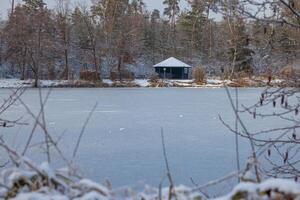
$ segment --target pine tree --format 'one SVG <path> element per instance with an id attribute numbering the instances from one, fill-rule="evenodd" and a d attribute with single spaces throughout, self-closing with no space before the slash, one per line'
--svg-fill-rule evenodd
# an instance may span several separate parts
<path id="1" fill-rule="evenodd" d="M 151 14 L 151 16 L 147 17 L 146 20 L 144 29 L 143 44 L 146 58 L 150 60 L 152 64 L 156 64 L 158 60 L 161 60 L 160 53 L 159 42 L 160 44 L 160 32 L 162 19 L 160 18 L 160 14 L 159 10 L 155 9 Z"/>
<path id="2" fill-rule="evenodd" d="M 237 21 L 235 28 L 235 36 L 232 42 L 233 42 L 233 47 L 229 48 L 229 56 L 230 60 L 234 61 L 233 64 L 234 72 L 240 72 L 242 71 L 247 73 L 250 74 L 253 72 L 252 65 L 252 54 L 253 52 L 250 47 L 250 40 L 249 36 L 246 32 L 246 26 L 245 22 L 242 18 L 238 18 Z"/>
<path id="3" fill-rule="evenodd" d="M 167 15 L 169 19 L 170 27 L 170 31 L 168 31 L 168 36 L 167 41 L 171 43 L 171 52 L 174 56 L 175 55 L 177 50 L 176 37 L 176 17 L 179 15 L 180 11 L 179 4 L 180 0 L 164 0 L 163 3 L 166 6 L 164 10 L 164 15 Z"/>
<path id="4" fill-rule="evenodd" d="M 206 22 L 206 19 L 202 13 L 198 14 L 193 11 L 186 11 L 188 12 L 183 12 L 179 17 L 178 19 L 179 29 L 182 34 L 180 36 L 181 41 L 182 45 L 184 45 L 181 49 L 188 51 L 188 52 L 184 54 L 189 58 L 196 56 L 200 57 L 200 56 L 204 51 L 205 50 L 203 45 L 204 41 L 203 42 L 204 34 L 204 30 Z"/>
<path id="5" fill-rule="evenodd" d="M 24 1 L 26 7 L 31 10 L 42 8 L 46 5 L 43 0 L 23 0 L 23 3 Z"/>

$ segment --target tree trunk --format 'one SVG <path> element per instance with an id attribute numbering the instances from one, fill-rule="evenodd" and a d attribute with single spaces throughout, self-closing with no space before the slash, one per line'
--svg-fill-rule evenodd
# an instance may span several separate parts
<path id="1" fill-rule="evenodd" d="M 24 80 L 25 80 L 25 68 L 23 64 L 22 63 L 21 70 L 21 78 L 19 79 Z"/>
<path id="2" fill-rule="evenodd" d="M 117 68 L 119 77 L 119 81 L 122 81 L 122 74 L 121 74 L 123 62 L 123 57 L 121 54 L 118 59 L 118 64 Z"/>
<path id="3" fill-rule="evenodd" d="M 96 80 L 100 80 L 100 76 L 98 64 L 96 52 L 96 48 L 94 46 L 93 51 L 94 68 L 96 73 L 96 77 L 95 78 Z"/>
<path id="4" fill-rule="evenodd" d="M 31 60 L 31 68 L 33 73 L 34 79 L 34 87 L 38 88 L 36 87 L 38 87 L 39 73 L 39 67 L 38 69 L 39 65 L 37 61 L 36 63 L 36 59 L 35 61 L 32 51 L 30 54 Z"/>
<path id="5" fill-rule="evenodd" d="M 22 64 L 21 69 L 22 73 L 21 76 L 21 80 L 23 80 L 27 79 L 26 72 L 26 61 L 27 51 L 27 47 L 25 47 L 25 49 L 22 60 Z"/>
<path id="6" fill-rule="evenodd" d="M 66 80 L 69 80 L 69 67 L 68 54 L 68 50 L 66 46 L 65 47 L 64 53 L 65 59 L 65 65 L 64 76 Z"/>
<path id="7" fill-rule="evenodd" d="M 34 77 L 34 87 L 36 88 L 40 85 L 38 84 L 39 78 L 39 71 L 35 64 L 34 60 L 33 59 L 32 57 L 33 62 L 32 69 Z"/>
<path id="8" fill-rule="evenodd" d="M 38 83 L 39 77 L 38 79 L 38 74 L 36 73 L 34 73 L 34 87 L 37 88 L 39 84 Z"/>
<path id="9" fill-rule="evenodd" d="M 11 3 L 11 15 L 13 15 L 14 11 L 15 0 L 12 0 Z"/>

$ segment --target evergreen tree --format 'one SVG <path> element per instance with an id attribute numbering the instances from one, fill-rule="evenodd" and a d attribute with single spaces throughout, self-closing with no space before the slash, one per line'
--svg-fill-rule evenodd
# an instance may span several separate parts
<path id="1" fill-rule="evenodd" d="M 164 9 L 164 15 L 167 15 L 169 19 L 170 26 L 170 30 L 168 31 L 168 35 L 167 40 L 171 45 L 171 52 L 174 56 L 175 55 L 177 50 L 176 37 L 176 17 L 179 15 L 180 11 L 179 4 L 180 0 L 164 0 L 163 3 L 166 7 Z"/>
<path id="2" fill-rule="evenodd" d="M 235 27 L 235 36 L 233 42 L 234 46 L 229 49 L 229 57 L 233 62 L 234 73 L 235 72 L 240 72 L 242 71 L 247 73 L 250 74 L 253 72 L 252 65 L 252 54 L 253 52 L 250 47 L 250 41 L 249 36 L 246 32 L 246 26 L 244 21 L 242 18 L 238 18 Z"/>
<path id="3" fill-rule="evenodd" d="M 24 1 L 26 7 L 31 10 L 42 8 L 46 5 L 43 0 L 23 0 L 23 3 Z"/>
<path id="4" fill-rule="evenodd" d="M 182 34 L 180 36 L 182 46 L 183 45 L 184 45 L 182 49 L 190 52 L 184 55 L 188 56 L 187 57 L 191 58 L 194 56 L 199 56 L 203 53 L 204 49 L 203 46 L 204 40 L 203 42 L 204 34 L 204 29 L 206 21 L 206 19 L 203 15 L 203 14 L 198 15 L 198 14 L 192 11 L 186 11 L 188 12 L 183 12 L 179 17 L 178 21 L 179 27 L 179 29 Z"/>
<path id="5" fill-rule="evenodd" d="M 159 48 L 160 42 L 160 35 L 161 23 L 162 21 L 160 17 L 160 11 L 156 9 L 151 13 L 150 20 L 148 16 L 145 24 L 144 31 L 144 46 L 145 54 L 147 59 L 150 59 L 151 63 L 154 64 L 158 62 L 158 60 L 161 60 L 160 55 L 160 46 Z"/>

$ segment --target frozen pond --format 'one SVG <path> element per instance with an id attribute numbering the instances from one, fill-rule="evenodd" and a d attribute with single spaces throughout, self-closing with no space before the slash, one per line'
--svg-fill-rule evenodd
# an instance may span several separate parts
<path id="1" fill-rule="evenodd" d="M 168 157 L 175 184 L 182 184 L 191 185 L 190 177 L 200 184 L 225 175 L 235 170 L 235 160 L 234 135 L 223 126 L 218 117 L 219 113 L 228 123 L 234 125 L 234 115 L 226 95 L 225 89 L 186 89 L 177 88 L 151 89 L 146 88 L 136 89 L 53 89 L 45 109 L 47 125 L 50 133 L 58 137 L 64 132 L 59 143 L 60 148 L 70 157 L 83 124 L 94 104 L 98 101 L 98 106 L 87 127 L 81 142 L 76 160 L 85 175 L 99 182 L 110 180 L 114 186 L 133 185 L 140 183 L 146 183 L 154 186 L 158 185 L 165 172 L 160 133 L 161 126 L 164 130 Z M 32 128 L 32 125 L 8 129 L 1 129 L 2 134 L 17 148 L 21 149 Z M 259 98 L 261 89 L 239 89 L 240 101 L 247 105 L 254 104 Z M 38 90 L 30 89 L 21 97 L 36 114 L 40 108 Z M 32 123 L 32 120 L 21 105 L 16 105 L 5 114 L 12 120 L 17 116 L 24 116 L 24 120 Z M 259 120 L 255 120 L 249 117 L 247 124 L 251 128 L 260 128 L 269 124 Z M 243 161 L 247 160 L 249 146 L 247 141 L 241 141 L 241 156 Z M 30 154 L 44 160 L 39 154 L 43 149 L 33 148 Z M 11 91 L 2 89 L 0 93 L 1 99 L 7 96 Z M 62 166 L 61 161 L 55 161 L 52 165 Z M 47 89 L 43 89 L 43 95 L 46 96 Z M 39 141 L 37 136 L 34 141 Z"/>

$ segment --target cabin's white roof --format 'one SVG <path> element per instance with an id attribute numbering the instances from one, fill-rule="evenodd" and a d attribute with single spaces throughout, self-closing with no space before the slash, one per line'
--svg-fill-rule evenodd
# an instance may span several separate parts
<path id="1" fill-rule="evenodd" d="M 153 66 L 156 67 L 189 67 L 189 68 L 193 67 L 173 57 L 171 57 Z"/>

